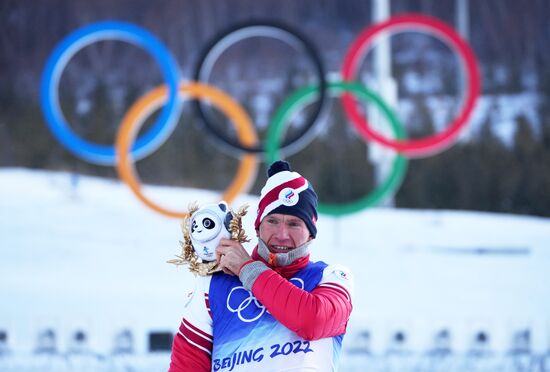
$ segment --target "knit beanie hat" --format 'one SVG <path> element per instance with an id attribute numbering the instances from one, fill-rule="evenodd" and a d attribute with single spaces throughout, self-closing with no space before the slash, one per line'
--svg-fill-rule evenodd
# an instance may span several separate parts
<path id="1" fill-rule="evenodd" d="M 277 161 L 272 164 L 268 170 L 268 179 L 261 192 L 257 215 L 255 222 L 255 228 L 258 229 L 261 222 L 267 215 L 274 213 L 286 214 L 296 216 L 304 221 L 312 237 L 316 237 L 317 230 L 316 226 L 317 216 L 317 196 L 313 188 L 309 182 L 298 173 L 292 171 L 289 163 L 285 161 Z"/>

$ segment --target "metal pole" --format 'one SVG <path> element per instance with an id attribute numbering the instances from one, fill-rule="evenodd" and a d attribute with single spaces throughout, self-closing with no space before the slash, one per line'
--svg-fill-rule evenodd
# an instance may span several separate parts
<path id="1" fill-rule="evenodd" d="M 368 78 L 366 83 L 368 87 L 374 88 L 389 106 L 395 108 L 397 105 L 397 86 L 392 76 L 391 65 L 391 51 L 389 35 L 380 35 L 377 39 L 373 50 L 374 64 L 374 78 Z M 394 155 L 396 153 L 370 141 L 368 151 L 368 158 L 376 164 L 375 173 L 375 180 L 378 184 L 389 174 Z M 367 109 L 369 121 L 375 130 L 389 137 L 392 133 L 386 120 L 378 110 L 374 109 L 373 105 L 369 105 Z M 390 0 L 373 0 L 373 22 L 377 23 L 387 20 L 390 16 Z M 388 198 L 381 204 L 384 206 L 393 206 L 393 198 Z"/>
<path id="2" fill-rule="evenodd" d="M 464 39 L 469 39 L 469 0 L 457 0 L 455 3 L 456 17 L 456 21 L 457 29 Z"/>

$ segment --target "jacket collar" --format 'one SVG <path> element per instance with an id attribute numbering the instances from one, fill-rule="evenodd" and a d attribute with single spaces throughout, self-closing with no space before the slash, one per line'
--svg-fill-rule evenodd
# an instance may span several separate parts
<path id="1" fill-rule="evenodd" d="M 275 254 L 270 252 L 265 243 L 260 238 L 258 244 L 252 252 L 252 258 L 256 260 L 261 260 L 262 262 L 285 278 L 289 278 L 309 264 L 309 245 L 311 244 L 311 240 L 287 253 L 279 253 Z"/>

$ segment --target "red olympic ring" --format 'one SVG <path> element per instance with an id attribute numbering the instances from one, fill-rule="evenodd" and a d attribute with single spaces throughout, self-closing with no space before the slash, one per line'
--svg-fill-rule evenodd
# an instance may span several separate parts
<path id="1" fill-rule="evenodd" d="M 342 70 L 343 81 L 353 81 L 363 58 L 377 35 L 383 31 L 397 28 L 402 29 L 411 27 L 432 33 L 446 41 L 457 52 L 463 63 L 467 74 L 467 91 L 462 110 L 446 129 L 434 135 L 419 139 L 399 140 L 386 138 L 372 129 L 365 117 L 358 109 L 358 105 L 350 93 L 343 94 L 341 98 L 346 114 L 362 137 L 368 140 L 372 140 L 384 146 L 389 147 L 400 153 L 410 157 L 418 157 L 427 156 L 438 152 L 448 147 L 455 141 L 461 130 L 467 123 L 472 113 L 481 90 L 480 75 L 474 52 L 463 38 L 450 27 L 444 23 L 434 18 L 415 14 L 405 14 L 399 16 L 395 16 L 387 20 L 369 27 L 358 36 L 352 44 L 344 59 Z"/>

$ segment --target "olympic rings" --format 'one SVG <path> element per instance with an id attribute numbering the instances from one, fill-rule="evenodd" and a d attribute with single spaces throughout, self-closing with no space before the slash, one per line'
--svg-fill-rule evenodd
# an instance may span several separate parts
<path id="1" fill-rule="evenodd" d="M 360 112 L 350 94 L 343 94 L 342 99 L 344 108 L 347 115 L 359 132 L 365 139 L 375 141 L 410 157 L 418 157 L 436 153 L 451 145 L 467 122 L 473 111 L 480 92 L 480 76 L 474 53 L 467 43 L 450 27 L 444 23 L 433 18 L 414 14 L 404 14 L 371 26 L 361 33 L 352 44 L 344 59 L 342 73 L 344 81 L 352 81 L 360 66 L 359 62 L 365 55 L 374 38 L 380 33 L 394 29 L 413 28 L 430 32 L 448 42 L 451 47 L 457 51 L 466 69 L 468 87 L 465 101 L 461 112 L 445 130 L 435 135 L 416 140 L 394 140 L 388 139 L 373 130 L 368 122 Z"/>
<path id="2" fill-rule="evenodd" d="M 270 313 L 263 304 L 261 304 L 253 294 L 253 293 L 242 286 L 237 286 L 232 288 L 227 297 L 226 302 L 226 308 L 233 313 L 237 313 L 238 318 L 243 322 L 248 323 L 254 322 L 262 317 L 264 313 Z M 299 288 L 304 290 L 305 284 L 302 278 L 294 277 L 288 280 Z M 240 300 L 242 301 L 237 306 L 233 306 Z M 249 306 L 253 304 L 253 307 Z M 246 311 L 249 314 L 245 314 Z"/>
<path id="3" fill-rule="evenodd" d="M 320 58 L 312 44 L 301 34 L 287 26 L 270 22 L 246 22 L 233 27 L 219 34 L 204 50 L 195 68 L 194 79 L 198 82 L 206 82 L 216 59 L 230 46 L 246 38 L 253 36 L 271 37 L 284 41 L 298 49 L 302 49 L 311 59 L 315 66 L 318 83 L 319 98 L 315 105 L 313 112 L 304 125 L 296 134 L 281 145 L 281 149 L 288 155 L 292 154 L 303 148 L 308 141 L 312 139 L 311 130 L 314 124 L 321 113 L 324 104 L 326 87 L 325 71 Z M 233 151 L 257 153 L 263 153 L 266 151 L 260 146 L 246 146 L 218 131 L 207 116 L 199 100 L 195 100 L 195 107 L 202 120 L 204 126 L 219 142 Z"/>
<path id="4" fill-rule="evenodd" d="M 353 202 L 337 204 L 331 204 L 319 202 L 318 207 L 319 212 L 331 215 L 341 215 L 356 212 L 367 207 L 375 205 L 381 200 L 387 196 L 395 192 L 402 180 L 406 170 L 408 162 L 406 158 L 398 153 L 392 163 L 392 170 L 389 176 L 377 187 L 369 194 Z M 279 158 L 277 151 L 278 142 L 283 132 L 283 126 L 296 111 L 298 107 L 303 107 L 305 102 L 310 101 L 315 95 L 317 89 L 313 85 L 299 90 L 292 95 L 283 103 L 275 114 L 273 121 L 269 128 L 266 139 L 267 163 L 271 162 Z M 395 115 L 384 102 L 380 97 L 369 90 L 359 83 L 339 82 L 334 82 L 328 84 L 329 92 L 333 92 L 341 95 L 345 92 L 350 92 L 364 99 L 368 99 L 377 105 L 382 112 L 389 120 L 393 132 L 396 138 L 401 139 L 405 139 L 405 130 Z"/>
<path id="5" fill-rule="evenodd" d="M 160 206 L 145 196 L 141 190 L 140 183 L 136 174 L 132 156 L 128 152 L 134 140 L 146 117 L 163 104 L 168 93 L 165 85 L 156 88 L 138 100 L 129 110 L 123 119 L 116 138 L 117 161 L 116 165 L 119 176 L 130 188 L 135 195 L 146 205 L 157 212 L 169 217 L 183 218 L 188 217 L 188 213 L 173 211 Z M 221 91 L 206 85 L 195 83 L 179 85 L 180 98 L 185 95 L 201 98 L 207 98 L 229 117 L 235 126 L 240 140 L 247 145 L 256 145 L 257 138 L 250 119 L 244 110 L 231 98 Z M 241 161 L 236 175 L 233 181 L 221 198 L 229 203 L 241 192 L 246 192 L 256 177 L 258 166 L 256 156 L 252 154 L 241 155 Z"/>
<path id="6" fill-rule="evenodd" d="M 252 293 L 242 286 L 238 286 L 231 289 L 226 300 L 226 306 L 229 311 L 233 313 L 237 313 L 238 318 L 243 322 L 250 323 L 255 321 L 262 317 L 264 313 L 268 312 L 264 305 L 260 303 Z M 247 296 L 236 308 L 231 305 L 231 296 L 238 296 L 233 294 L 236 290 L 240 290 L 245 292 Z M 245 309 L 251 309 L 247 312 L 253 314 L 243 314 Z M 253 317 L 247 318 L 246 315 L 254 315 Z M 249 307 L 253 302 L 255 306 L 251 308 Z"/>
<path id="7" fill-rule="evenodd" d="M 167 103 L 156 122 L 142 137 L 138 139 L 132 151 L 135 157 L 139 159 L 144 157 L 155 151 L 170 135 L 176 124 L 175 120 L 179 115 L 180 106 L 177 97 L 177 88 L 179 80 L 179 69 L 172 55 L 155 36 L 140 27 L 128 23 L 116 21 L 106 21 L 92 24 L 76 30 L 63 39 L 48 58 L 41 82 L 41 105 L 48 126 L 59 142 L 76 155 L 90 162 L 101 165 L 115 165 L 115 150 L 113 146 L 100 145 L 83 140 L 71 130 L 61 110 L 59 99 L 58 90 L 61 74 L 68 62 L 80 49 L 97 41 L 116 39 L 125 41 L 143 48 L 150 52 L 161 68 L 163 76 L 169 88 Z"/>
<path id="8" fill-rule="evenodd" d="M 41 105 L 48 127 L 60 143 L 82 159 L 101 165 L 116 165 L 120 178 L 145 205 L 164 215 L 183 219 L 188 214 L 163 208 L 143 195 L 133 162 L 152 153 L 165 142 L 177 124 L 181 108 L 180 99 L 187 95 L 193 98 L 195 107 L 209 133 L 230 150 L 239 152 L 240 162 L 237 174 L 221 197 L 229 202 L 241 192 L 246 192 L 255 178 L 258 168 L 257 154 L 261 154 L 270 160 L 275 160 L 280 152 L 286 156 L 292 155 L 310 142 L 314 133 L 312 129 L 324 106 L 327 87 L 333 93 L 340 94 L 346 114 L 363 138 L 374 141 L 397 152 L 390 175 L 372 192 L 354 202 L 341 204 L 319 204 L 319 212 L 334 215 L 351 213 L 374 205 L 398 188 L 407 167 L 407 157 L 427 156 L 442 150 L 452 144 L 471 116 L 481 90 L 480 77 L 475 55 L 467 43 L 451 27 L 433 18 L 415 14 L 399 15 L 374 25 L 363 31 L 351 46 L 344 59 L 342 70 L 343 81 L 327 85 L 322 63 L 313 45 L 297 32 L 279 24 L 252 22 L 240 24 L 222 33 L 211 42 L 203 52 L 194 72 L 196 82 L 178 86 L 180 77 L 177 65 L 170 53 L 152 34 L 137 26 L 123 22 L 112 21 L 98 22 L 76 30 L 62 40 L 47 60 L 41 82 Z M 416 140 L 407 140 L 401 124 L 393 113 L 378 96 L 354 80 L 363 58 L 379 34 L 396 29 L 400 30 L 409 28 L 430 33 L 442 39 L 457 53 L 466 75 L 467 89 L 462 102 L 461 111 L 445 130 L 432 136 Z M 81 139 L 69 127 L 61 110 L 58 91 L 61 75 L 68 62 L 79 50 L 93 42 L 111 39 L 125 41 L 143 48 L 159 63 L 165 84 L 139 99 L 124 116 L 116 137 L 116 147 L 94 144 Z M 276 38 L 307 54 L 312 60 L 318 83 L 295 92 L 278 108 L 267 132 L 265 146 L 261 146 L 251 121 L 241 106 L 223 92 L 200 82 L 208 79 L 215 61 L 231 45 L 246 38 L 255 36 Z M 352 94 L 371 101 L 388 117 L 395 138 L 387 138 L 374 131 L 359 110 Z M 238 141 L 217 131 L 205 113 L 199 100 L 207 98 L 226 114 L 236 129 Z M 299 131 L 280 145 L 284 125 L 298 106 L 314 103 L 313 113 Z M 164 104 L 159 117 L 147 132 L 136 140 L 137 135 L 146 117 Z"/>

